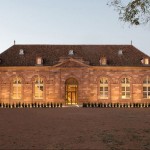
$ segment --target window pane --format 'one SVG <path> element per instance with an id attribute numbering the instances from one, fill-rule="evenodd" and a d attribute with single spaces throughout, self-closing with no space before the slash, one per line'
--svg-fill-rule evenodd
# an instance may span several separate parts
<path id="1" fill-rule="evenodd" d="M 108 91 L 108 87 L 105 87 L 104 90 L 107 91 Z"/>
<path id="2" fill-rule="evenodd" d="M 43 91 L 43 86 L 41 86 L 39 87 L 40 91 Z"/>
<path id="3" fill-rule="evenodd" d="M 100 91 L 103 91 L 103 87 L 100 87 Z"/>
<path id="4" fill-rule="evenodd" d="M 125 92 L 122 92 L 122 96 L 125 96 Z"/>
<path id="5" fill-rule="evenodd" d="M 148 79 L 148 83 L 150 84 L 150 76 Z"/>
<path id="6" fill-rule="evenodd" d="M 126 87 L 126 91 L 130 91 L 130 87 Z"/>
<path id="7" fill-rule="evenodd" d="M 105 92 L 104 94 L 107 98 L 108 96 L 108 92 Z"/>
<path id="8" fill-rule="evenodd" d="M 125 87 L 122 87 L 122 91 L 125 91 Z"/>
<path id="9" fill-rule="evenodd" d="M 125 83 L 125 78 L 123 78 L 121 82 L 121 83 Z"/>
<path id="10" fill-rule="evenodd" d="M 103 92 L 100 92 L 100 96 L 104 95 L 103 94 Z"/>
<path id="11" fill-rule="evenodd" d="M 130 92 L 126 92 L 126 97 L 129 98 L 130 96 Z"/>
<path id="12" fill-rule="evenodd" d="M 100 79 L 100 83 L 103 83 L 103 79 Z"/>
<path id="13" fill-rule="evenodd" d="M 129 78 L 126 78 L 126 83 L 130 83 L 130 82 Z"/>
<path id="14" fill-rule="evenodd" d="M 105 79 L 103 80 L 105 84 L 108 84 L 108 82 L 107 78 L 103 78 Z"/>
<path id="15" fill-rule="evenodd" d="M 147 83 L 147 79 L 144 79 L 143 83 L 146 84 Z"/>
<path id="16" fill-rule="evenodd" d="M 143 87 L 143 91 L 147 91 L 147 87 Z"/>
<path id="17" fill-rule="evenodd" d="M 122 99 L 125 99 L 127 97 L 124 95 L 122 95 Z"/>
<path id="18" fill-rule="evenodd" d="M 147 98 L 147 93 L 145 92 L 143 92 L 143 98 Z"/>

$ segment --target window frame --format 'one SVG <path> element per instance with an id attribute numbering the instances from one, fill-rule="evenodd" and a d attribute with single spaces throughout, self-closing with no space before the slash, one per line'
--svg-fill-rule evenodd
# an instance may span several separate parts
<path id="1" fill-rule="evenodd" d="M 132 95 L 131 94 L 131 78 L 127 77 L 122 77 L 121 79 L 120 86 L 121 90 L 120 91 L 121 99 L 123 100 L 127 99 L 131 99 Z M 122 82 L 124 78 L 124 83 L 122 83 Z M 127 82 L 128 79 L 129 82 Z M 130 90 L 127 89 L 128 87 L 129 89 Z M 124 91 L 123 89 L 124 87 Z M 123 93 L 124 93 L 124 94 L 123 95 Z M 123 98 L 123 96 L 124 96 L 124 97 Z"/>
<path id="2" fill-rule="evenodd" d="M 109 79 L 106 77 L 100 77 L 99 82 L 99 90 L 98 88 L 99 92 L 99 97 L 98 95 L 99 99 L 103 99 L 108 100 L 109 98 Z M 107 83 L 104 83 L 104 79 L 108 80 L 107 81 Z M 102 84 L 101 82 L 102 79 Z M 106 89 L 107 87 L 107 91 Z M 101 94 L 102 92 L 102 96 Z M 101 89 L 102 89 L 102 90 L 101 91 Z M 107 94 L 106 95 L 106 93 L 107 93 Z"/>
<path id="3" fill-rule="evenodd" d="M 34 90 L 34 94 L 32 95 L 34 95 L 34 99 L 39 100 L 40 99 L 44 99 L 45 90 L 44 87 L 45 89 L 44 79 L 41 77 L 39 76 L 35 78 L 34 81 L 34 87 L 33 85 Z M 41 90 L 42 88 L 43 90 L 44 91 Z M 37 80 L 37 84 L 36 82 Z"/>
<path id="4" fill-rule="evenodd" d="M 143 97 L 143 99 L 150 99 L 150 76 L 146 76 L 143 80 L 142 85 L 142 87 L 143 91 L 142 89 L 143 93 L 142 91 Z M 146 97 L 144 97 L 144 93 L 146 93 Z M 147 81 L 146 82 L 146 83 L 143 82 Z M 143 89 L 146 88 L 146 90 Z"/>
<path id="5" fill-rule="evenodd" d="M 23 87 L 23 82 L 22 78 L 17 76 L 18 77 L 13 77 L 12 82 L 12 99 L 16 100 L 14 99 L 18 100 L 22 99 L 23 95 L 23 91 L 22 93 Z M 21 81 L 21 83 L 17 83 L 20 81 Z M 13 82 L 16 81 L 16 83 Z M 19 89 L 20 86 L 20 91 Z"/>

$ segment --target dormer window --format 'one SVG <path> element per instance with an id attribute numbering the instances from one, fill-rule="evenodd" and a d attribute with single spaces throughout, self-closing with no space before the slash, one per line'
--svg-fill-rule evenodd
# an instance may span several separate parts
<path id="1" fill-rule="evenodd" d="M 69 50 L 69 51 L 68 55 L 71 56 L 75 55 L 74 54 L 74 51 L 73 50 Z"/>
<path id="2" fill-rule="evenodd" d="M 119 49 L 121 50 L 118 50 L 118 56 L 122 56 L 123 54 L 123 50 Z"/>
<path id="3" fill-rule="evenodd" d="M 43 65 L 43 61 L 42 57 L 37 57 L 36 60 L 36 64 L 39 65 Z"/>
<path id="4" fill-rule="evenodd" d="M 19 50 L 19 55 L 24 55 L 24 50 L 22 49 Z"/>
<path id="5" fill-rule="evenodd" d="M 100 60 L 100 65 L 107 65 L 107 61 L 106 57 L 101 57 Z"/>
<path id="6" fill-rule="evenodd" d="M 141 63 L 145 65 L 149 65 L 149 58 L 143 58 L 141 61 Z"/>
<path id="7" fill-rule="evenodd" d="M 145 64 L 148 65 L 149 63 L 149 59 L 147 58 L 145 58 Z"/>

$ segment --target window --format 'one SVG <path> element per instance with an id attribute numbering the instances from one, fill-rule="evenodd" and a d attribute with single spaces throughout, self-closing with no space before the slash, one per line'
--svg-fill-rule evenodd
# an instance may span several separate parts
<path id="1" fill-rule="evenodd" d="M 143 58 L 141 61 L 141 63 L 145 65 L 149 65 L 149 58 Z"/>
<path id="2" fill-rule="evenodd" d="M 107 61 L 106 57 L 101 57 L 100 60 L 100 65 L 107 65 Z"/>
<path id="3" fill-rule="evenodd" d="M 150 77 L 148 75 L 143 81 L 143 98 L 148 99 L 150 99 Z"/>
<path id="4" fill-rule="evenodd" d="M 123 54 L 123 50 L 120 49 L 118 52 L 118 56 L 122 56 Z"/>
<path id="5" fill-rule="evenodd" d="M 121 87 L 122 93 L 121 98 L 124 99 L 130 99 L 131 95 L 130 94 L 130 79 L 128 78 L 123 78 L 121 81 Z"/>
<path id="6" fill-rule="evenodd" d="M 21 49 L 20 48 L 19 55 L 24 55 L 24 51 L 25 50 Z"/>
<path id="7" fill-rule="evenodd" d="M 71 56 L 74 55 L 74 51 L 73 50 L 69 50 L 68 56 L 69 55 Z"/>
<path id="8" fill-rule="evenodd" d="M 36 60 L 36 64 L 38 65 L 42 65 L 43 63 L 42 57 L 37 57 Z"/>
<path id="9" fill-rule="evenodd" d="M 34 87 L 34 95 L 35 99 L 43 99 L 44 95 L 44 86 L 43 79 L 39 77 L 38 76 L 35 80 Z"/>
<path id="10" fill-rule="evenodd" d="M 148 65 L 149 63 L 149 59 L 147 58 L 145 58 L 145 64 Z"/>
<path id="11" fill-rule="evenodd" d="M 108 99 L 108 79 L 103 77 L 104 78 L 100 78 L 100 99 Z"/>
<path id="12" fill-rule="evenodd" d="M 17 77 L 16 76 L 13 80 L 13 85 L 12 90 L 13 88 L 12 94 L 12 98 L 15 99 L 21 99 L 22 97 L 22 82 L 21 78 Z"/>

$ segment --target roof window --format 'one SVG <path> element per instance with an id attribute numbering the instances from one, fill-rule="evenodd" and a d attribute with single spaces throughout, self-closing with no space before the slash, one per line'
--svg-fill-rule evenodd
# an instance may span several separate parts
<path id="1" fill-rule="evenodd" d="M 74 54 L 74 51 L 73 50 L 69 50 L 69 51 L 68 55 L 71 56 L 75 55 Z"/>
<path id="2" fill-rule="evenodd" d="M 24 50 L 22 49 L 19 50 L 19 55 L 24 55 Z"/>
<path id="3" fill-rule="evenodd" d="M 107 65 L 107 58 L 105 57 L 101 57 L 100 60 L 100 65 Z"/>
<path id="4" fill-rule="evenodd" d="M 149 59 L 147 58 L 145 58 L 145 64 L 148 65 L 149 63 Z"/>
<path id="5" fill-rule="evenodd" d="M 149 58 L 143 58 L 141 61 L 141 63 L 145 65 L 149 65 Z"/>
<path id="6" fill-rule="evenodd" d="M 123 50 L 119 49 L 121 50 L 118 50 L 118 55 L 121 56 L 123 55 Z"/>
<path id="7" fill-rule="evenodd" d="M 43 65 L 43 61 L 42 57 L 37 57 L 36 60 L 36 65 Z"/>

